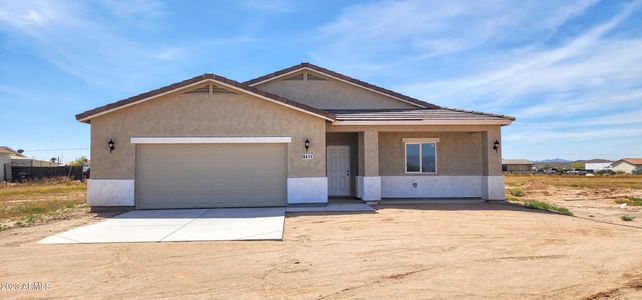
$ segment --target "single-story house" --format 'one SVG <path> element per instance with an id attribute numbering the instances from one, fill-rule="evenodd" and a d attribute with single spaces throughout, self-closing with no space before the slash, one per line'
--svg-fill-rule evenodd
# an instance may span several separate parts
<path id="1" fill-rule="evenodd" d="M 622 172 L 631 174 L 632 173 L 642 173 L 642 158 L 623 158 L 611 164 L 611 170 L 615 172 Z"/>
<path id="2" fill-rule="evenodd" d="M 523 173 L 530 172 L 533 168 L 534 163 L 526 159 L 503 159 L 502 162 L 502 170 L 503 172 L 514 173 Z"/>
<path id="3" fill-rule="evenodd" d="M 89 181 L 87 200 L 90 206 L 124 206 L 137 209 L 280 206 L 302 203 L 326 203 L 329 197 L 355 197 L 371 203 L 388 198 L 472 198 L 494 200 L 504 200 L 504 183 L 501 171 L 501 127 L 513 123 L 514 117 L 441 107 L 308 63 L 297 65 L 241 83 L 215 74 L 205 74 L 87 111 L 77 115 L 76 120 L 91 124 L 91 145 L 92 177 Z"/>
<path id="4" fill-rule="evenodd" d="M 12 173 L 11 169 L 12 163 L 12 159 L 21 158 L 27 158 L 23 154 L 18 152 L 7 146 L 0 146 L 0 181 L 12 181 Z"/>
<path id="5" fill-rule="evenodd" d="M 610 170 L 611 165 L 613 162 L 611 161 L 609 162 L 590 162 L 585 163 L 585 165 L 584 169 L 588 171 L 591 171 L 596 172 L 601 171 Z"/>

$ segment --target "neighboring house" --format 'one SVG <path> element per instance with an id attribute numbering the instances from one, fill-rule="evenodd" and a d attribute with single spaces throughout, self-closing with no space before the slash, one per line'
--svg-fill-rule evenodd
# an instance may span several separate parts
<path id="1" fill-rule="evenodd" d="M 19 158 L 25 158 L 25 156 L 9 147 L 5 146 L 0 146 L 0 181 L 12 181 L 12 173 L 11 169 L 12 163 L 12 159 Z"/>
<path id="2" fill-rule="evenodd" d="M 622 172 L 631 174 L 632 173 L 642 173 L 642 158 L 624 158 L 611 164 L 611 170 L 615 172 Z"/>
<path id="3" fill-rule="evenodd" d="M 514 173 L 523 173 L 530 172 L 533 168 L 534 163 L 528 160 L 524 159 L 503 159 L 502 162 L 502 170 L 503 172 Z"/>
<path id="4" fill-rule="evenodd" d="M 375 202 L 383 198 L 473 198 L 499 200 L 504 199 L 504 184 L 501 172 L 501 127 L 513 123 L 514 117 L 439 107 L 308 63 L 304 63 L 242 83 L 212 74 L 206 74 L 78 114 L 75 119 L 91 124 L 92 177 L 87 188 L 89 206 L 124 206 L 142 209 L 171 208 L 280 206 L 298 203 L 326 203 L 331 196 L 352 197 Z"/>
<path id="5" fill-rule="evenodd" d="M 611 166 L 612 162 L 606 162 L 590 163 L 586 162 L 585 165 L 584 169 L 588 171 L 592 171 L 595 172 L 609 170 Z"/>

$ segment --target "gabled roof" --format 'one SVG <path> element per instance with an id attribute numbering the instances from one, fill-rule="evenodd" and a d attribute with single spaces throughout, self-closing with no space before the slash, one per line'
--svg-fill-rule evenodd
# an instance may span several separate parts
<path id="1" fill-rule="evenodd" d="M 534 164 L 534 163 L 526 159 L 502 159 L 502 164 L 519 165 L 530 165 Z"/>
<path id="2" fill-rule="evenodd" d="M 260 77 L 255 78 L 243 83 L 250 86 L 254 86 L 280 78 L 289 74 L 297 72 L 306 69 L 311 70 L 336 79 L 342 81 L 373 91 L 404 102 L 409 103 L 422 108 L 440 108 L 439 106 L 405 95 L 365 82 L 307 62 L 303 62 L 303 63 L 286 68 Z"/>
<path id="3" fill-rule="evenodd" d="M 634 165 L 642 165 L 642 158 L 624 158 L 612 164 L 615 164 L 622 161 L 627 162 Z"/>
<path id="4" fill-rule="evenodd" d="M 242 91 L 279 104 L 332 121 L 336 118 L 332 113 L 290 100 L 284 97 L 269 93 L 258 89 L 218 75 L 212 74 L 204 74 L 192 78 L 157 89 L 131 97 L 108 104 L 76 115 L 76 120 L 89 123 L 90 119 L 95 117 L 142 102 L 173 92 L 180 89 L 198 85 L 207 82 L 214 82 L 235 90 Z"/>
<path id="5" fill-rule="evenodd" d="M 21 153 L 18 152 L 7 146 L 0 146 L 0 153 L 9 154 L 10 154 L 13 156 L 21 157 L 25 158 L 26 156 Z"/>
<path id="6" fill-rule="evenodd" d="M 512 117 L 468 111 L 445 109 L 440 108 L 436 109 L 364 109 L 360 110 L 356 109 L 346 110 L 327 110 L 336 115 L 336 125 L 349 125 L 392 124 L 415 124 L 438 125 L 460 124 L 465 125 L 480 125 L 497 124 L 506 125 L 512 122 Z"/>

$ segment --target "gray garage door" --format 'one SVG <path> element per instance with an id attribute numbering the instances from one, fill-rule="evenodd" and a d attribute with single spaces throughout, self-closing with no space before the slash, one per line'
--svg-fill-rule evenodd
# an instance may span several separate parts
<path id="1" fill-rule="evenodd" d="M 160 145 L 143 144 L 137 145 L 136 164 L 136 181 L 137 207 L 141 209 L 174 208 L 238 207 L 282 206 L 286 204 L 286 191 L 287 163 L 286 144 L 182 144 Z"/>

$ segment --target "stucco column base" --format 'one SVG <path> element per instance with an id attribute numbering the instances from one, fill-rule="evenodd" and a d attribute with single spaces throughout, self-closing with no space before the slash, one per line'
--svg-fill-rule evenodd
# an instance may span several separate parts
<path id="1" fill-rule="evenodd" d="M 505 196 L 504 177 L 502 176 L 482 176 L 482 199 L 492 201 L 505 201 Z"/>
<path id="2" fill-rule="evenodd" d="M 135 184 L 135 180 L 125 179 L 120 180 L 114 179 L 89 179 L 87 189 L 87 204 L 92 207 L 129 206 L 133 207 L 135 204 L 134 198 Z"/>
<path id="3" fill-rule="evenodd" d="M 357 176 L 357 197 L 358 197 L 367 202 L 375 202 L 381 200 L 381 177 L 377 176 Z"/>

